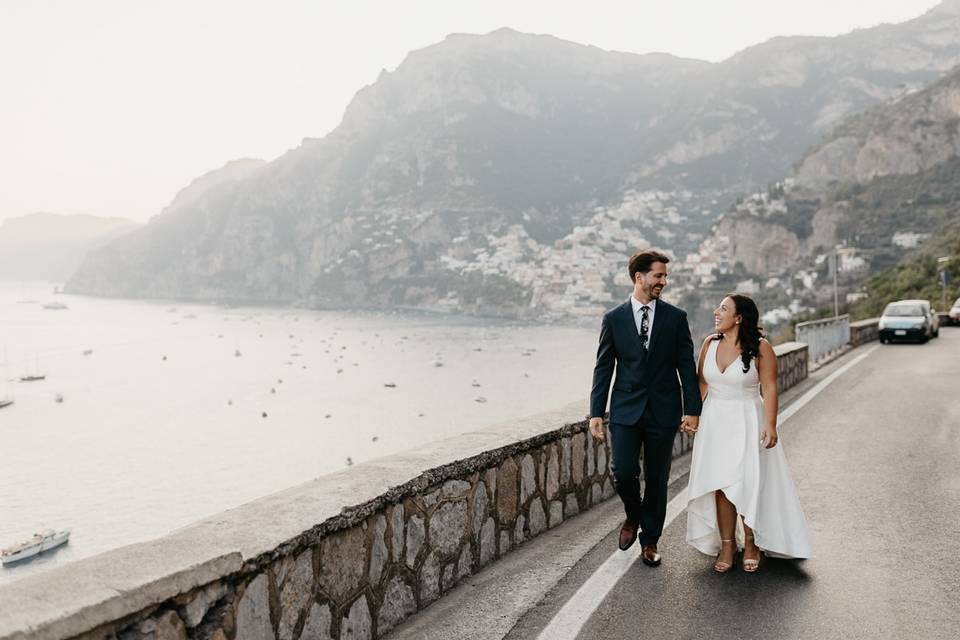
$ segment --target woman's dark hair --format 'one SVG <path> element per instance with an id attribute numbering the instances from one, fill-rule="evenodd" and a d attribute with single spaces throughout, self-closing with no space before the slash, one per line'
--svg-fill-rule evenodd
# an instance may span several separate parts
<path id="1" fill-rule="evenodd" d="M 653 250 L 646 250 L 648 251 L 638 252 L 632 255 L 628 262 L 628 272 L 632 283 L 636 281 L 635 277 L 637 273 L 647 273 L 651 270 L 653 262 L 661 262 L 666 265 L 671 260 L 663 253 Z"/>
<path id="2" fill-rule="evenodd" d="M 735 293 L 730 293 L 726 296 L 733 301 L 735 308 L 735 314 L 741 316 L 737 338 L 740 345 L 744 373 L 749 371 L 750 363 L 752 359 L 759 356 L 759 349 L 760 341 L 763 336 L 763 329 L 759 325 L 759 311 L 754 301 L 746 295 Z"/>

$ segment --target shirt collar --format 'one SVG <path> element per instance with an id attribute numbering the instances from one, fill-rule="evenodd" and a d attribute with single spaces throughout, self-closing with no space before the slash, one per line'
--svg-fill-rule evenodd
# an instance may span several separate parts
<path id="1" fill-rule="evenodd" d="M 639 301 L 631 294 L 630 297 L 633 312 L 636 316 L 636 314 L 640 313 L 641 307 L 645 305 Z M 650 308 L 651 313 L 655 311 L 657 299 L 652 299 L 650 302 L 645 304 Z"/>

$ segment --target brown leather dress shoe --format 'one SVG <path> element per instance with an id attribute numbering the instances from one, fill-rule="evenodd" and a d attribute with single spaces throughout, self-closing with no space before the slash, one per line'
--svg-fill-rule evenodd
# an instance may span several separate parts
<path id="1" fill-rule="evenodd" d="M 641 549 L 641 558 L 644 564 L 648 566 L 655 567 L 659 566 L 661 563 L 661 557 L 657 550 L 656 545 L 643 545 Z"/>
<path id="2" fill-rule="evenodd" d="M 619 549 L 625 551 L 630 548 L 637 538 L 639 525 L 628 520 L 625 520 L 621 528 L 619 536 Z"/>

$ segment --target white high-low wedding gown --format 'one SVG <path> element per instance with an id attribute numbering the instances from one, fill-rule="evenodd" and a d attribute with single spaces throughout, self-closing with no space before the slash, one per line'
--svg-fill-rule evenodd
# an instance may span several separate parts
<path id="1" fill-rule="evenodd" d="M 708 386 L 693 450 L 688 489 L 687 541 L 701 552 L 713 556 L 720 551 L 720 537 L 717 526 L 714 491 L 721 489 L 754 532 L 756 544 L 769 556 L 792 558 L 811 558 L 812 552 L 805 519 L 790 472 L 781 438 L 775 447 L 766 450 L 761 443 L 764 414 L 756 362 L 744 373 L 741 359 L 737 358 L 724 372 L 720 370 L 715 358 L 719 341 L 713 340 L 709 345 L 703 364 L 703 374 Z M 737 543 L 742 546 L 744 535 L 738 519 Z"/>

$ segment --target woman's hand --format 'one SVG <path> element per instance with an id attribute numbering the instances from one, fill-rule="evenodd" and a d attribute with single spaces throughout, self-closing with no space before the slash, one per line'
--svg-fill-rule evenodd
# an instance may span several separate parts
<path id="1" fill-rule="evenodd" d="M 768 449 L 773 448 L 778 443 L 778 433 L 775 425 L 768 425 L 762 429 L 761 444 Z"/>

